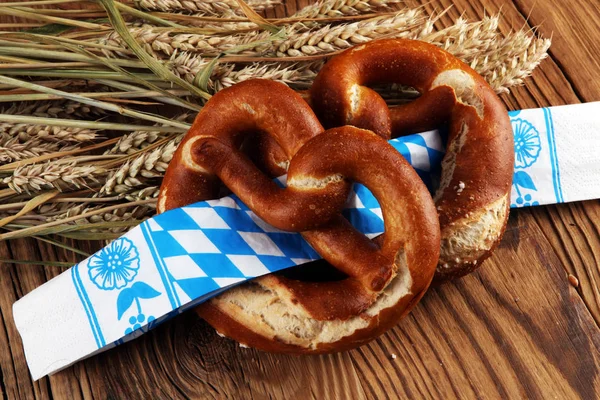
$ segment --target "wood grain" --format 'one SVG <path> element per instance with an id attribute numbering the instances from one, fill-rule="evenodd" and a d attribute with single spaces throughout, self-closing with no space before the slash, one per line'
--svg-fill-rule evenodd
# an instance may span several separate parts
<path id="1" fill-rule="evenodd" d="M 513 211 L 504 240 L 492 258 L 479 271 L 459 281 L 432 289 L 408 318 L 374 342 L 353 351 L 327 356 L 298 357 L 261 353 L 251 349 L 240 349 L 234 342 L 218 337 L 208 325 L 189 312 L 134 341 L 85 361 L 51 377 L 33 383 L 28 374 L 19 337 L 12 320 L 12 302 L 60 272 L 58 268 L 17 265 L 0 265 L 0 349 L 0 392 L 3 398 L 303 398 L 599 398 L 600 392 L 598 374 L 600 354 L 600 294 L 598 290 L 600 250 L 600 202 L 594 201 Z M 597 2 L 582 0 L 559 3 L 551 0 L 407 0 L 409 6 L 422 5 L 430 13 L 454 6 L 437 24 L 446 27 L 461 14 L 474 20 L 502 10 L 502 32 L 542 24 L 540 31 L 555 38 L 550 56 L 523 86 L 502 97 L 509 108 L 515 109 L 600 100 L 600 66 L 594 56 L 600 49 L 600 9 Z M 0 244 L 0 258 L 70 260 L 69 255 L 32 240 L 21 240 Z M 291 0 L 270 14 L 280 17 L 295 11 L 298 5 Z M 580 285 L 576 290 L 568 283 L 567 272 L 579 277 Z"/>
<path id="2" fill-rule="evenodd" d="M 578 2 L 558 3 L 550 1 L 516 1 L 504 0 L 471 2 L 464 0 L 427 2 L 413 0 L 407 4 L 414 6 L 423 3 L 430 13 L 452 6 L 447 15 L 439 21 L 440 27 L 447 26 L 461 14 L 473 19 L 480 18 L 487 14 L 502 12 L 503 16 L 500 27 L 504 34 L 514 29 L 539 27 L 540 34 L 553 37 L 550 58 L 543 62 L 524 86 L 511 90 L 511 94 L 502 96 L 509 109 L 519 109 L 555 105 L 570 104 L 600 100 L 600 81 L 589 77 L 600 77 L 600 64 L 597 58 L 584 54 L 590 49 L 597 49 L 599 45 L 600 31 L 598 24 L 600 13 L 600 2 Z M 600 325 L 600 201 L 591 201 L 536 208 L 530 210 L 534 220 L 539 226 L 561 261 L 565 270 L 564 279 L 570 273 L 580 281 L 578 291 L 596 321 Z M 579 87 L 586 87 L 583 92 Z"/>

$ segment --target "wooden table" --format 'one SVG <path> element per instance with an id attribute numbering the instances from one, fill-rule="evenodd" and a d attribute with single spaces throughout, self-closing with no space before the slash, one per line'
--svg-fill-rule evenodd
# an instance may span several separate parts
<path id="1" fill-rule="evenodd" d="M 58 268 L 3 264 L 0 268 L 0 391 L 3 398 L 184 398 L 353 398 L 598 398 L 600 394 L 600 218 L 600 202 L 592 201 L 512 211 L 507 231 L 499 249 L 479 271 L 463 279 L 431 290 L 406 320 L 369 345 L 341 354 L 299 357 L 268 354 L 241 348 L 230 340 L 223 339 L 193 313 L 187 313 L 135 341 L 85 361 L 51 377 L 32 383 L 24 358 L 21 342 L 12 320 L 12 303 L 62 270 Z M 503 14 L 501 31 L 538 26 L 541 34 L 554 37 L 550 55 L 523 86 L 502 97 L 511 110 L 600 100 L 600 0 L 555 1 L 551 0 L 407 0 L 409 6 L 423 5 L 428 12 L 454 6 L 437 24 L 445 27 L 462 14 L 473 20 L 498 11 Z M 70 257 L 34 240 L 16 240 L 9 243 L 0 242 L 0 258 L 66 260 Z M 275 11 L 278 16 L 294 11 L 297 6 L 293 1 Z M 579 279 L 578 288 L 569 283 L 568 273 Z"/>

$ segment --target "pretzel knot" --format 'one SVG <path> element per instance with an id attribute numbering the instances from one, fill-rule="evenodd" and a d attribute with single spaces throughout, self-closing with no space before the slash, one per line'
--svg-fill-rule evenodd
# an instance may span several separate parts
<path id="1" fill-rule="evenodd" d="M 440 183 L 434 197 L 438 211 L 442 237 L 441 254 L 435 279 L 440 281 L 461 276 L 474 270 L 491 252 L 500 240 L 507 221 L 514 160 L 512 128 L 505 107 L 483 78 L 461 61 L 435 46 L 422 42 L 397 39 L 370 42 L 348 50 L 330 60 L 318 74 L 311 89 L 310 100 L 313 108 L 326 128 L 335 126 L 350 125 L 370 130 L 387 139 L 410 133 L 433 129 L 447 122 L 449 127 L 449 134 Z M 381 83 L 396 83 L 413 87 L 422 94 L 416 101 L 390 109 L 383 98 L 367 85 Z"/>
<path id="2" fill-rule="evenodd" d="M 410 165 L 387 141 L 369 131 L 349 126 L 335 128 L 325 131 L 308 105 L 292 90 L 281 84 L 269 81 L 255 80 L 241 83 L 218 93 L 206 104 L 176 152 L 164 178 L 158 205 L 159 212 L 199 201 L 218 197 L 220 182 L 230 189 L 260 218 L 279 229 L 299 232 L 328 263 L 339 271 L 335 279 L 311 279 L 274 274 L 234 288 L 199 307 L 197 312 L 219 331 L 245 344 L 271 351 L 322 352 L 357 346 L 394 325 L 421 297 L 433 278 L 440 248 L 439 227 L 435 207 L 428 191 Z M 354 181 L 364 184 L 379 201 L 384 219 L 385 233 L 371 241 L 356 230 L 341 214 Z M 261 159 L 269 171 L 276 169 L 289 162 L 287 188 L 280 188 L 246 156 L 243 150 L 248 140 L 256 142 L 256 131 L 261 141 L 268 137 L 279 158 L 267 155 Z"/>

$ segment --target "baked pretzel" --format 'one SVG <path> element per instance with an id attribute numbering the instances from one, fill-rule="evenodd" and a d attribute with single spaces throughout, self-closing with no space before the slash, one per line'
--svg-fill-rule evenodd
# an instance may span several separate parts
<path id="1" fill-rule="evenodd" d="M 233 288 L 197 308 L 197 312 L 221 333 L 243 344 L 269 351 L 304 353 L 337 351 L 360 345 L 392 326 L 417 303 L 431 282 L 439 254 L 439 227 L 433 202 L 426 188 L 406 160 L 383 139 L 369 131 L 353 127 L 343 127 L 324 131 L 310 107 L 294 92 L 282 84 L 261 79 L 241 83 L 218 93 L 206 104 L 177 150 L 166 172 L 158 200 L 158 212 L 219 196 L 219 181 L 237 195 L 255 214 L 275 227 L 290 231 L 299 231 L 320 255 L 344 276 L 331 281 L 309 281 L 273 274 Z M 386 232 L 372 241 L 354 229 L 341 213 L 351 187 L 352 180 L 369 187 L 381 204 Z M 289 161 L 287 188 L 281 189 L 240 150 L 243 140 L 257 130 L 275 141 Z M 265 158 L 266 162 L 277 163 L 275 159 Z"/>
<path id="2" fill-rule="evenodd" d="M 442 162 L 441 183 L 434 196 L 438 212 L 442 237 L 440 258 L 434 280 L 439 281 L 459 277 L 472 271 L 486 259 L 502 237 L 507 221 L 514 160 L 512 131 L 507 111 L 501 101 L 481 76 L 457 58 L 433 45 L 417 41 L 398 39 L 389 39 L 369 42 L 348 50 L 330 60 L 318 74 L 310 91 L 310 102 L 320 120 L 326 128 L 351 125 L 370 130 L 387 139 L 407 134 L 433 129 L 447 122 L 449 126 L 449 137 L 445 156 Z M 367 86 L 382 83 L 396 83 L 413 87 L 421 93 L 421 97 L 410 103 L 389 109 L 381 96 Z"/>

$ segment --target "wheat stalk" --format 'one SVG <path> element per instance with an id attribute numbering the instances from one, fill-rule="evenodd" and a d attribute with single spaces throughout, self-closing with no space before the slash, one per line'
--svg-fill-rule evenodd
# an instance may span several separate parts
<path id="1" fill-rule="evenodd" d="M 166 12 L 180 12 L 193 13 L 197 15 L 226 17 L 235 16 L 243 16 L 245 15 L 235 0 L 135 0 L 135 7 L 141 9 Z M 250 7 L 256 11 L 262 11 L 276 6 L 282 3 L 280 0 L 247 0 L 246 2 Z"/>
<path id="2" fill-rule="evenodd" d="M 470 23 L 463 18 L 459 18 L 454 24 L 444 29 L 438 31 L 434 31 L 433 24 L 434 20 L 428 20 L 424 25 L 421 31 L 416 34 L 413 38 L 434 44 L 443 49 L 464 60 L 482 53 L 486 53 L 496 47 L 500 38 L 498 30 L 499 19 L 497 15 L 490 17 L 485 17 L 480 21 Z"/>
<path id="3" fill-rule="evenodd" d="M 70 210 L 74 209 L 82 205 L 81 203 L 69 202 L 51 202 L 53 203 L 48 203 L 40 205 L 37 210 L 39 214 L 45 216 L 47 221 L 51 220 L 54 217 L 58 215 L 63 214 Z"/>
<path id="4" fill-rule="evenodd" d="M 398 38 L 410 36 L 411 32 L 415 31 L 426 19 L 419 9 L 405 9 L 389 16 L 382 16 L 362 21 L 342 24 L 334 26 L 330 25 L 298 34 L 275 44 L 272 54 L 281 57 L 297 57 L 331 53 L 349 48 L 354 45 L 364 43 L 377 38 L 390 37 Z"/>
<path id="5" fill-rule="evenodd" d="M 3 179 L 2 183 L 6 184 L 11 189 L 17 193 L 25 193 L 30 194 L 44 190 L 51 189 L 56 189 L 63 191 L 75 188 L 79 189 L 89 187 L 89 180 L 98 184 L 98 178 L 105 173 L 104 169 L 91 165 L 79 165 L 74 161 L 63 163 L 48 162 L 40 164 L 32 164 L 16 168 L 12 175 Z"/>
<path id="6" fill-rule="evenodd" d="M 330 20 L 342 17 L 355 16 L 384 11 L 390 11 L 398 8 L 399 5 L 403 3 L 402 0 L 322 0 L 312 4 L 307 5 L 285 20 L 311 19 L 312 20 L 303 22 L 308 26 L 317 26 L 322 21 L 314 21 L 313 19 L 326 19 Z M 203 12 L 186 12 L 178 17 L 172 12 L 170 16 L 181 24 L 219 31 L 255 30 L 259 28 L 255 23 L 243 21 L 222 21 L 217 22 L 208 20 L 204 18 L 208 15 Z M 227 13 L 220 17 L 237 18 L 237 14 Z"/>
<path id="7" fill-rule="evenodd" d="M 167 64 L 168 67 L 174 74 L 191 83 L 195 81 L 196 77 L 206 68 L 209 66 L 210 60 L 205 59 L 201 56 L 191 53 L 181 53 L 171 59 Z M 231 72 L 233 67 L 231 65 L 221 64 L 217 64 L 211 72 L 209 87 L 214 87 L 213 81 Z"/>
<path id="8" fill-rule="evenodd" d="M 99 137 L 98 133 L 94 130 L 82 128 L 35 125 L 12 123 L 0 123 L 0 135 L 3 137 L 17 138 L 22 143 L 36 139 L 39 141 L 54 142 L 76 142 L 74 143 L 88 142 L 96 139 Z"/>
<path id="9" fill-rule="evenodd" d="M 312 61 L 295 63 L 285 66 L 275 62 L 256 62 L 244 65 L 238 69 L 238 65 L 234 64 L 218 64 L 213 70 L 208 85 L 211 90 L 215 92 L 243 81 L 256 78 L 272 80 L 276 81 L 297 87 L 304 87 L 310 84 L 314 78 L 318 70 L 323 65 L 323 61 Z M 181 53 L 169 61 L 168 66 L 174 73 L 189 82 L 193 82 L 196 78 L 208 65 L 210 61 L 192 53 Z"/>
<path id="10" fill-rule="evenodd" d="M 390 9 L 391 7 L 400 5 L 404 1 L 400 0 L 322 0 L 306 6 L 294 14 L 292 18 L 302 17 L 305 18 L 320 18 L 348 16 L 363 14 Z"/>
<path id="11" fill-rule="evenodd" d="M 104 154 L 131 154 L 140 150 L 157 141 L 157 140 L 165 135 L 164 133 L 155 131 L 135 131 L 121 137 L 117 143 L 111 148 L 105 151 Z"/>
<path id="12" fill-rule="evenodd" d="M 72 206 L 65 212 L 45 219 L 45 222 L 60 222 L 61 220 L 72 219 L 63 226 L 75 225 L 79 226 L 86 225 L 106 223 L 118 223 L 115 227 L 94 228 L 93 225 L 85 231 L 92 233 L 107 233 L 122 234 L 149 217 L 155 213 L 156 205 L 155 201 L 147 204 L 137 205 L 131 205 L 125 204 L 121 207 L 112 211 L 88 216 L 84 216 L 88 213 L 99 210 L 102 206 L 87 206 L 83 204 L 77 204 L 66 203 Z M 82 218 L 74 218 L 80 216 Z"/>
<path id="13" fill-rule="evenodd" d="M 461 17 L 454 25 L 434 33 L 431 22 L 425 25 L 422 31 L 417 34 L 414 38 L 434 44 L 447 51 L 468 64 L 487 80 L 491 87 L 498 92 L 506 92 L 510 86 L 521 84 L 524 78 L 530 75 L 533 70 L 547 55 L 547 51 L 550 45 L 550 40 L 537 38 L 528 32 L 522 30 L 510 33 L 503 38 L 498 31 L 499 16 L 486 17 L 481 21 L 469 23 Z"/>
<path id="14" fill-rule="evenodd" d="M 159 186 L 149 186 L 142 189 L 134 190 L 130 192 L 123 195 L 123 197 L 129 201 L 135 201 L 155 199 L 159 196 Z"/>
<path id="15" fill-rule="evenodd" d="M 113 221 L 123 221 L 124 218 L 137 216 L 142 217 L 148 212 L 140 213 L 140 209 L 156 209 L 154 204 L 147 205 L 127 207 L 120 208 L 112 211 L 83 218 L 75 221 L 77 224 L 85 223 L 108 222 Z M 84 214 L 101 208 L 101 206 L 89 206 L 85 204 L 67 203 L 63 204 L 67 204 L 66 211 L 46 219 L 48 222 L 57 221 L 68 218 Z"/>
<path id="16" fill-rule="evenodd" d="M 239 46 L 254 42 L 262 42 L 251 48 L 237 53 L 253 55 L 269 48 L 271 44 L 263 42 L 271 37 L 271 33 L 253 31 L 235 35 L 219 36 L 200 34 L 175 34 L 170 31 L 158 30 L 154 27 L 146 25 L 142 27 L 129 29 L 130 33 L 143 47 L 149 53 L 158 58 L 162 55 L 171 56 L 179 51 L 200 53 L 204 56 L 216 56 L 224 52 L 230 51 Z M 109 45 L 115 47 L 124 47 L 124 43 L 118 32 L 111 32 L 100 40 L 101 44 Z M 123 52 L 117 52 L 109 50 L 102 50 L 106 55 L 112 57 L 119 56 L 124 57 L 128 56 Z"/>
<path id="17" fill-rule="evenodd" d="M 246 19 L 235 20 L 233 19 L 227 19 L 223 21 L 219 21 L 203 19 L 204 15 L 200 14 L 169 14 L 172 18 L 182 25 L 207 30 L 212 30 L 217 34 L 235 32 L 241 32 L 252 31 L 262 29 L 256 23 L 250 22 Z"/>
<path id="18" fill-rule="evenodd" d="M 160 57 L 160 53 L 169 57 L 179 51 L 199 53 L 205 56 L 215 56 L 238 47 L 256 43 L 236 53 L 252 56 L 262 55 L 283 57 L 312 55 L 332 52 L 348 48 L 355 44 L 361 43 L 381 37 L 404 37 L 426 20 L 420 10 L 405 9 L 392 15 L 377 17 L 362 21 L 337 25 L 327 25 L 322 28 L 306 31 L 304 23 L 295 23 L 286 29 L 288 39 L 267 41 L 272 35 L 268 32 L 249 32 L 224 36 L 215 36 L 199 34 L 178 34 L 171 31 L 148 26 L 129 29 L 131 33 L 145 49 L 156 57 Z M 114 31 L 99 40 L 102 44 L 118 47 L 124 47 L 123 39 Z M 107 50 L 103 50 L 107 56 L 127 56 L 123 53 L 117 53 Z"/>
<path id="19" fill-rule="evenodd" d="M 529 76 L 542 60 L 548 56 L 547 52 L 551 43 L 550 39 L 538 38 L 528 35 L 526 32 L 520 31 L 508 36 L 500 44 L 494 53 L 486 57 L 477 57 L 469 64 L 484 77 L 497 92 L 502 93 L 508 92 L 508 88 L 514 86 L 522 84 L 524 79 Z"/>
<path id="20" fill-rule="evenodd" d="M 189 82 L 193 82 L 198 74 L 209 65 L 210 60 L 206 60 L 201 56 L 195 55 L 191 53 L 181 53 L 171 58 L 167 64 L 168 68 L 176 75 Z M 211 77 L 221 74 L 224 70 L 221 64 L 217 64 L 211 73 Z"/>
<path id="21" fill-rule="evenodd" d="M 31 211 L 15 220 L 12 222 L 21 223 L 27 220 L 31 220 L 39 222 L 45 222 L 50 220 L 57 215 L 65 213 L 82 205 L 80 203 L 68 202 L 51 202 L 40 205 L 36 209 Z M 0 218 L 7 216 L 13 215 L 23 207 L 19 203 L 15 203 L 16 205 L 7 210 L 10 212 L 0 214 Z"/>
<path id="22" fill-rule="evenodd" d="M 270 43 L 260 43 L 255 47 L 246 49 L 241 54 L 275 56 L 282 57 L 291 56 L 296 57 L 326 53 L 330 53 L 350 47 L 355 44 L 361 43 L 381 37 L 404 37 L 426 19 L 420 9 L 404 9 L 392 15 L 377 17 L 362 21 L 337 25 L 328 25 L 321 28 L 307 31 L 303 23 L 296 23 L 288 28 L 288 39 L 274 41 Z M 189 51 L 197 51 L 207 55 L 204 51 L 206 38 L 201 35 L 180 35 L 170 37 L 170 42 L 164 41 L 157 46 L 166 54 L 170 54 L 177 48 Z M 210 51 L 226 51 L 233 47 L 261 40 L 263 37 L 254 32 L 229 36 L 227 40 L 215 39 L 216 44 Z"/>
<path id="23" fill-rule="evenodd" d="M 537 38 L 532 43 L 530 48 L 525 52 L 519 56 L 514 58 L 508 67 L 503 64 L 490 73 L 489 77 L 494 83 L 493 87 L 500 92 L 508 92 L 508 88 L 523 84 L 524 79 L 530 76 L 534 70 L 548 55 L 548 50 L 551 44 L 551 39 Z"/>
<path id="24" fill-rule="evenodd" d="M 114 146 L 104 152 L 105 155 L 112 154 L 132 154 L 140 151 L 141 150 L 154 143 L 161 138 L 165 137 L 165 132 L 140 130 L 141 131 L 135 131 L 129 134 L 123 135 Z M 188 113 L 184 113 L 172 118 L 175 120 L 185 122 L 190 122 L 190 118 L 192 115 Z M 154 125 L 158 126 L 159 124 Z"/>
<path id="25" fill-rule="evenodd" d="M 141 154 L 133 159 L 127 161 L 116 169 L 109 173 L 104 184 L 99 191 L 100 196 L 106 195 L 131 192 L 133 188 L 138 188 L 145 185 L 149 180 L 163 177 L 167 167 L 172 158 L 174 153 L 182 139 L 184 135 L 178 135 L 165 144 L 154 149 L 149 152 Z"/>
<path id="26" fill-rule="evenodd" d="M 95 130 L 71 127 L 63 127 L 14 123 L 0 123 L 0 165 L 62 151 L 69 151 L 74 149 L 80 144 L 92 141 L 100 137 Z M 36 111 L 36 114 L 50 115 L 49 110 L 44 107 L 35 109 L 30 105 L 26 107 L 14 107 L 8 110 L 14 114 Z"/>
<path id="27" fill-rule="evenodd" d="M 319 69 L 324 65 L 323 61 L 313 61 L 309 62 L 299 62 L 285 67 L 277 63 L 253 63 L 245 66 L 238 70 L 232 69 L 211 80 L 210 84 L 212 90 L 217 91 L 243 81 L 256 78 L 267 79 L 280 82 L 298 88 L 307 88 L 314 79 Z"/>
<path id="28" fill-rule="evenodd" d="M 11 137 L 0 133 L 0 165 L 12 162 L 40 156 L 44 154 L 48 154 L 60 151 L 67 151 L 76 147 L 74 146 L 65 146 L 55 142 L 45 142 L 37 139 L 33 139 L 23 142 L 19 141 L 19 137 Z"/>
<path id="29" fill-rule="evenodd" d="M 148 204 L 150 205 L 135 206 L 131 208 L 123 208 L 106 213 L 92 216 L 86 218 L 86 221 L 90 223 L 107 222 L 119 222 L 135 220 L 140 221 L 155 213 L 156 204 Z M 116 231 L 113 228 L 112 232 L 118 233 L 129 228 L 123 227 Z M 84 209 L 84 213 L 88 211 Z"/>
<path id="30" fill-rule="evenodd" d="M 51 100 L 53 101 L 15 102 L 8 108 L 3 108 L 1 113 L 5 114 L 22 115 L 30 115 L 40 117 L 50 117 L 68 119 L 91 119 L 107 115 L 107 111 L 74 101 L 70 100 Z"/>

